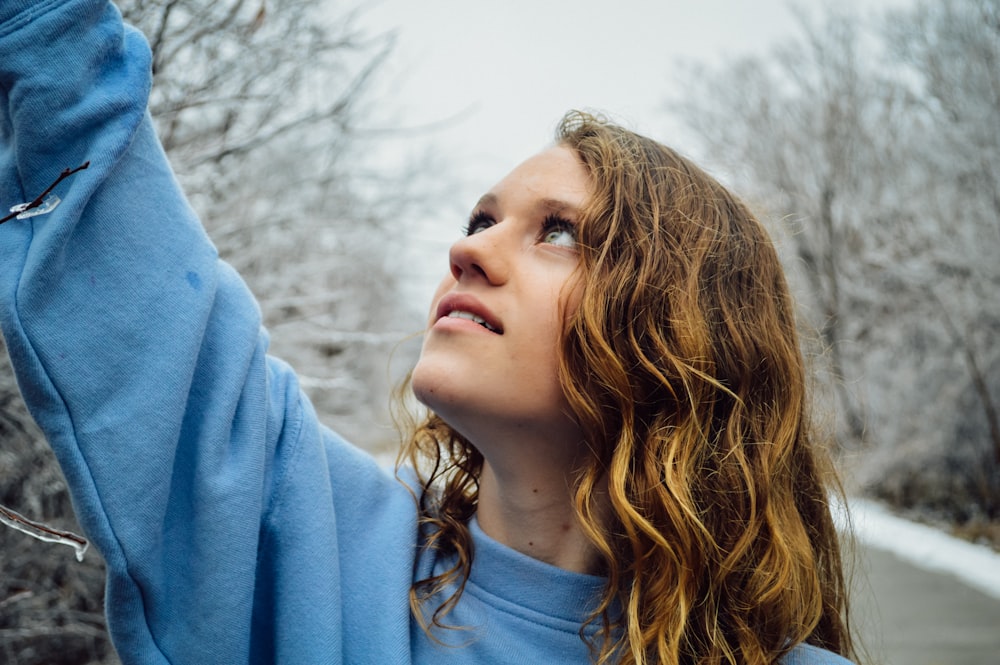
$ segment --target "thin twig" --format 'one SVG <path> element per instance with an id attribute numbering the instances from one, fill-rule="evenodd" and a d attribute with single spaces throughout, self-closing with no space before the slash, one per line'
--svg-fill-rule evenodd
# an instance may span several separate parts
<path id="1" fill-rule="evenodd" d="M 17 205 L 15 210 L 5 217 L 0 220 L 0 225 L 31 209 L 39 207 L 42 205 L 47 195 L 59 184 L 65 179 L 72 175 L 89 167 L 90 162 L 88 161 L 73 169 L 67 168 L 63 170 L 55 181 L 50 185 L 38 196 L 29 203 L 23 207 Z"/>
<path id="2" fill-rule="evenodd" d="M 0 505 L 0 522 L 10 527 L 43 541 L 69 545 L 75 549 L 78 560 L 82 560 L 84 554 L 89 545 L 87 540 L 73 533 L 55 529 L 44 524 L 29 519 L 10 509 Z"/>
<path id="3" fill-rule="evenodd" d="M 0 601 L 0 609 L 20 601 L 30 598 L 34 596 L 34 592 L 30 590 L 20 590 Z"/>

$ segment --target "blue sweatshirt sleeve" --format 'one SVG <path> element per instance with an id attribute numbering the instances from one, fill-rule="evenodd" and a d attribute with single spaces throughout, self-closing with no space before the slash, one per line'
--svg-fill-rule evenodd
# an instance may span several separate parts
<path id="1" fill-rule="evenodd" d="M 54 449 L 66 475 L 80 523 L 108 561 L 107 612 L 114 642 L 125 663 L 338 662 L 351 648 L 343 643 L 345 588 L 356 588 L 358 610 L 345 620 L 350 628 L 380 618 L 386 631 L 401 633 L 396 650 L 404 647 L 415 526 L 412 499 L 373 464 L 320 426 L 287 367 L 266 356 L 267 340 L 255 301 L 234 271 L 221 261 L 176 183 L 145 109 L 151 80 L 149 48 L 140 33 L 123 26 L 115 6 L 103 0 L 0 0 L 0 203 L 5 209 L 38 196 L 62 170 L 89 161 L 91 166 L 61 183 L 55 192 L 63 201 L 53 212 L 0 225 L 0 324 L 26 403 Z M 375 574 L 387 591 L 375 598 L 364 579 Z M 294 470 L 296 483 L 283 482 Z"/>
<path id="2" fill-rule="evenodd" d="M 284 422 L 270 422 L 259 393 L 267 389 L 267 371 L 258 313 L 236 277 L 220 262 L 173 180 L 145 110 L 150 81 L 149 54 L 141 35 L 123 28 L 112 5 L 78 0 L 61 5 L 54 2 L 4 2 L 0 26 L 0 90 L 3 97 L 3 145 L 0 196 L 5 204 L 31 200 L 64 168 L 90 160 L 90 168 L 71 177 L 56 190 L 63 202 L 51 213 L 0 226 L 2 327 L 25 400 L 52 445 L 67 476 L 79 521 L 109 562 L 108 608 L 112 626 L 136 633 L 115 635 L 121 649 L 149 656 L 170 648 L 150 627 L 181 621 L 196 638 L 200 614 L 222 613 L 231 619 L 232 641 L 247 644 L 252 589 L 243 584 L 224 589 L 227 580 L 252 579 L 267 457 Z M 198 586 L 202 590 L 191 614 L 177 611 Z M 144 615 L 145 621 L 115 621 L 115 614 Z M 191 559 L 205 554 L 212 560 L 210 569 Z M 218 644 L 222 653 L 234 653 L 235 645 Z"/>

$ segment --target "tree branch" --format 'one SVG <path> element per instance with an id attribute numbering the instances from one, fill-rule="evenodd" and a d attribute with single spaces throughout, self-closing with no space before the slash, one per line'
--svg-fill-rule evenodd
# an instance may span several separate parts
<path id="1" fill-rule="evenodd" d="M 10 214 L 0 219 L 0 225 L 12 219 L 21 217 L 25 213 L 30 210 L 41 207 L 48 195 L 54 190 L 57 185 L 70 176 L 89 167 L 90 162 L 88 161 L 83 164 L 73 169 L 67 168 L 63 170 L 55 181 L 51 184 L 39 195 L 29 203 L 16 205 L 11 208 Z"/>
<path id="2" fill-rule="evenodd" d="M 69 545 L 75 549 L 77 559 L 81 562 L 89 544 L 87 540 L 73 533 L 55 529 L 44 524 L 29 519 L 12 510 L 0 505 L 0 522 L 21 532 L 43 541 Z"/>

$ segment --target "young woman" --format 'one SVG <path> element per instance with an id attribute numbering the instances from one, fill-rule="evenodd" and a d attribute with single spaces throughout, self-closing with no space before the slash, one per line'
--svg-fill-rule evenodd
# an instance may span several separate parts
<path id="1" fill-rule="evenodd" d="M 215 252 L 176 185 L 144 110 L 150 81 L 148 46 L 104 0 L 11 0 L 0 5 L 0 199 L 7 206 L 30 201 L 64 169 L 89 161 L 89 168 L 60 183 L 56 209 L 0 225 L 0 322 L 24 395 L 65 470 L 81 524 L 108 561 L 107 609 L 112 636 L 124 663 L 728 663 L 840 664 L 850 652 L 840 560 L 821 470 L 810 441 L 804 375 L 787 288 L 769 239 L 747 210 L 719 185 L 664 146 L 584 115 L 567 115 L 555 145 L 524 162 L 483 195 L 449 257 L 450 269 L 433 301 L 423 350 L 411 388 L 433 414 L 415 429 L 396 478 L 319 424 L 289 368 L 269 356 L 254 298 Z"/>

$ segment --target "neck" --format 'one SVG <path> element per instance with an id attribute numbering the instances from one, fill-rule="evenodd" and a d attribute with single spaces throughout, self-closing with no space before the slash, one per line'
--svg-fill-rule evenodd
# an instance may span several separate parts
<path id="1" fill-rule="evenodd" d="M 482 530 L 493 539 L 531 557 L 573 572 L 597 574 L 601 567 L 600 558 L 595 549 L 583 532 L 573 506 L 572 479 L 569 465 L 535 464 L 528 468 L 522 465 L 514 472 L 506 472 L 486 461 L 480 478 L 477 517 Z"/>

